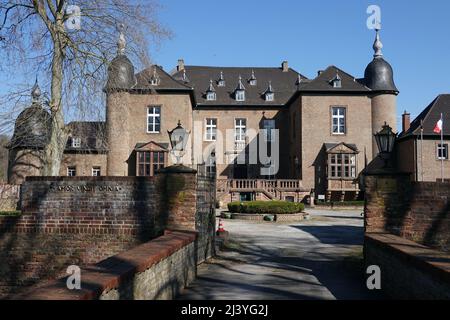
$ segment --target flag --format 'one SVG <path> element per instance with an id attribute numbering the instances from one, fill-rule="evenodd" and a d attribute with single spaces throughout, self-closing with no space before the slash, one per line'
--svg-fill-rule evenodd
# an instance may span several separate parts
<path id="1" fill-rule="evenodd" d="M 438 133 L 438 134 L 442 132 L 443 122 L 442 117 L 441 115 L 441 119 L 437 122 L 433 131 L 436 133 Z"/>

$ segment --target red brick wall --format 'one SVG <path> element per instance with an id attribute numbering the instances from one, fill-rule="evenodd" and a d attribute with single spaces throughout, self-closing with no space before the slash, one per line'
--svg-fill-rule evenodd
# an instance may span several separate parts
<path id="1" fill-rule="evenodd" d="M 60 274 L 71 264 L 82 265 L 96 262 L 145 242 L 163 233 L 167 219 L 163 196 L 165 186 L 161 178 L 113 177 L 101 177 L 95 178 L 77 177 L 73 178 L 65 177 L 48 178 L 30 177 L 22 186 L 22 204 L 23 214 L 19 217 L 0 217 L 0 296 L 12 290 L 34 283 L 39 280 L 53 277 Z"/>
<path id="2" fill-rule="evenodd" d="M 81 290 L 71 290 L 67 289 L 65 277 L 28 289 L 19 295 L 13 297 L 13 299 L 54 300 L 68 300 L 105 299 L 138 300 L 172 299 L 187 285 L 195 278 L 196 273 L 195 232 L 168 232 L 164 235 L 125 252 L 120 253 L 100 262 L 81 269 Z"/>
<path id="3" fill-rule="evenodd" d="M 450 183 L 424 182 L 411 182 L 408 175 L 368 175 L 366 179 L 366 193 L 365 224 L 366 232 L 388 232 L 425 245 L 445 251 L 450 251 Z"/>

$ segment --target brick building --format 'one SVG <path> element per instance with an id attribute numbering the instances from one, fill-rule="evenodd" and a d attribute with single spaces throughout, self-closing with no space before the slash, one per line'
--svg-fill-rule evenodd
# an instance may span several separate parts
<path id="1" fill-rule="evenodd" d="M 169 73 L 156 64 L 136 74 L 132 63 L 126 56 L 125 39 L 122 33 L 118 45 L 118 54 L 110 64 L 106 87 L 106 121 L 101 123 L 74 122 L 70 124 L 72 130 L 61 167 L 61 175 L 153 176 L 159 168 L 172 164 L 167 131 L 173 129 L 179 121 L 191 133 L 187 151 L 183 159 L 184 164 L 204 163 L 209 171 L 217 176 L 217 189 L 219 197 L 226 201 L 241 199 L 281 199 L 300 201 L 314 189 L 316 194 L 331 199 L 353 199 L 359 195 L 359 174 L 376 153 L 376 144 L 372 135 L 386 122 L 396 129 L 396 98 L 398 91 L 393 80 L 393 69 L 383 58 L 378 31 L 374 44 L 374 57 L 365 70 L 364 78 L 357 78 L 334 66 L 329 66 L 310 79 L 289 67 L 286 61 L 279 67 L 266 68 L 189 66 L 179 59 L 176 69 Z M 20 161 L 24 154 L 38 155 L 41 145 L 21 144 L 24 130 L 26 135 L 46 137 L 46 127 L 42 126 L 33 131 L 22 127 L 35 127 L 38 122 L 28 115 L 20 114 L 10 147 L 9 182 L 19 184 L 27 174 L 27 161 Z M 38 96 L 35 91 L 32 108 L 42 117 L 47 118 L 45 109 L 38 102 Z M 39 175 L 39 164 L 34 164 L 28 174 Z"/>
<path id="2" fill-rule="evenodd" d="M 414 181 L 441 181 L 441 162 L 443 165 L 443 177 L 446 181 L 450 180 L 449 144 L 450 142 L 450 129 L 448 125 L 450 122 L 450 94 L 442 94 L 437 97 L 420 113 L 418 117 L 411 122 L 410 115 L 405 111 L 402 117 L 403 128 L 397 141 L 397 150 L 398 166 L 401 171 L 411 173 L 411 176 Z M 443 144 L 441 140 L 441 134 L 434 132 L 435 125 L 443 114 Z"/>

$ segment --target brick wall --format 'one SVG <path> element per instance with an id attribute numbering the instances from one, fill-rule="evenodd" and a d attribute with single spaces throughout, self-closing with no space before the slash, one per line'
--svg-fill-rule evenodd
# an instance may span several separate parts
<path id="1" fill-rule="evenodd" d="M 96 264 L 81 268 L 81 290 L 69 290 L 66 285 L 67 277 L 51 281 L 43 285 L 34 287 L 23 293 L 13 298 L 17 299 L 48 300 L 83 300 L 90 299 L 113 300 L 165 300 L 175 298 L 183 287 L 188 285 L 196 276 L 197 256 L 195 250 L 195 245 L 196 234 L 192 232 L 186 232 L 172 231 L 158 238 L 109 258 Z"/>
<path id="2" fill-rule="evenodd" d="M 22 215 L 18 217 L 0 217 L 0 295 L 34 283 L 40 280 L 53 277 L 63 271 L 70 264 L 82 265 L 96 262 L 147 241 L 163 233 L 166 218 L 162 206 L 163 184 L 161 179 L 102 177 L 97 178 L 65 177 L 52 178 L 30 177 L 22 186 Z"/>
<path id="3" fill-rule="evenodd" d="M 19 185 L 1 184 L 0 185 L 0 211 L 12 211 L 17 209 L 19 200 L 20 187 Z"/>
<path id="4" fill-rule="evenodd" d="M 381 234 L 366 234 L 364 248 L 366 265 L 376 265 L 380 267 L 381 275 L 381 288 L 387 296 L 396 299 L 450 299 L 450 255 L 434 250 L 411 241 L 391 234 Z"/>
<path id="5" fill-rule="evenodd" d="M 380 232 L 388 232 L 425 245 L 444 251 L 450 251 L 450 183 L 424 182 L 411 182 L 408 175 L 394 174 L 396 175 L 372 175 L 366 176 L 366 187 L 365 228 L 367 233 Z"/>

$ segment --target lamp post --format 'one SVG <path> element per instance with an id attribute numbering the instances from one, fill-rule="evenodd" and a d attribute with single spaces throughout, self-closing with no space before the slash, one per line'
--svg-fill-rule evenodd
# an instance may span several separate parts
<path id="1" fill-rule="evenodd" d="M 393 132 L 391 127 L 385 122 L 382 128 L 383 129 L 374 135 L 379 151 L 379 155 L 381 159 L 385 162 L 384 168 L 388 167 L 388 162 L 391 157 L 397 135 L 397 134 Z"/>
<path id="2" fill-rule="evenodd" d="M 171 152 L 176 158 L 177 160 L 177 165 L 181 165 L 181 158 L 185 155 L 186 151 L 186 147 L 188 140 L 189 135 L 189 131 L 182 127 L 179 119 L 176 129 L 175 127 L 172 131 L 168 131 L 168 133 L 172 149 Z"/>

